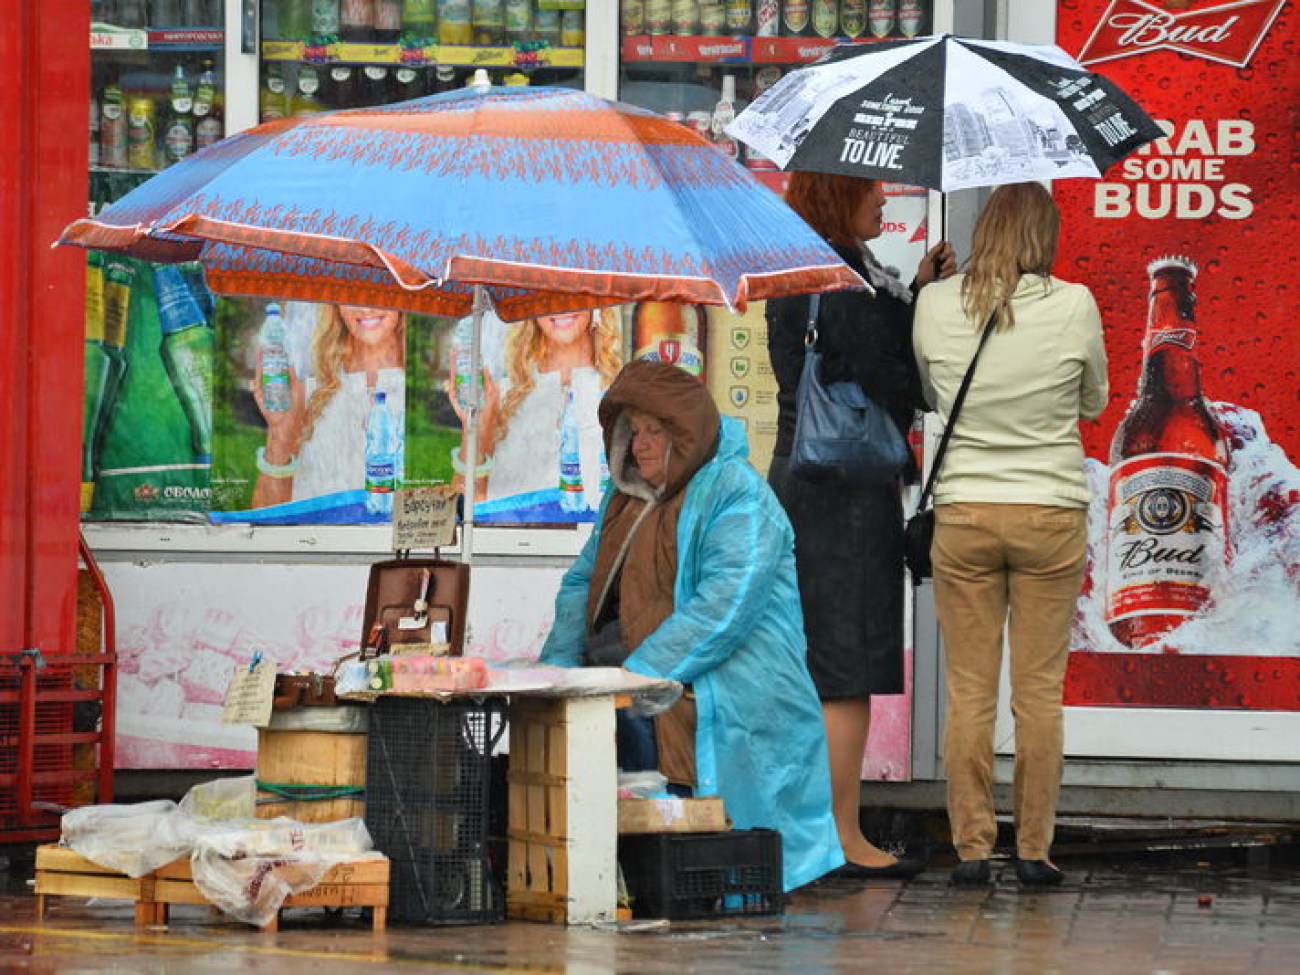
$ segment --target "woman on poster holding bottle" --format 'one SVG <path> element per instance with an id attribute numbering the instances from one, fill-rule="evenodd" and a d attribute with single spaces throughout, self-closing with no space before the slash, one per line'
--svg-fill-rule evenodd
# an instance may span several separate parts
<path id="1" fill-rule="evenodd" d="M 264 333 L 254 384 L 254 397 L 267 425 L 267 443 L 257 451 L 257 477 L 251 506 L 257 508 L 366 487 L 366 427 L 377 391 L 382 393 L 399 431 L 405 428 L 405 350 L 406 316 L 396 310 L 345 305 L 321 305 L 311 344 L 312 375 L 304 379 L 288 358 L 276 365 L 279 354 L 268 355 L 275 341 Z M 268 305 L 268 319 L 279 319 L 279 309 Z M 271 375 L 283 369 L 283 378 Z"/>
<path id="2" fill-rule="evenodd" d="M 577 471 L 570 471 L 567 480 L 571 495 L 581 494 L 582 510 L 595 510 L 599 505 L 605 479 L 603 446 L 596 411 L 604 392 L 622 366 L 620 315 L 618 308 L 602 308 L 527 319 L 511 327 L 505 344 L 505 381 L 500 383 L 487 366 L 483 366 L 478 457 L 474 475 L 476 500 L 483 501 L 536 494 L 543 498 L 561 485 L 562 449 L 566 424 L 577 427 L 577 459 Z M 467 384 L 468 376 L 462 376 L 466 349 L 452 347 L 446 391 L 463 429 L 467 416 L 458 386 Z M 467 471 L 462 444 L 451 453 L 456 485 L 462 485 Z"/>

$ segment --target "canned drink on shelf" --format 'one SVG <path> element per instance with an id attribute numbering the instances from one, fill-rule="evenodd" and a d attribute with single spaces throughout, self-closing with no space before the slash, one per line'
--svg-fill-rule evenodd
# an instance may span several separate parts
<path id="1" fill-rule="evenodd" d="M 754 88 L 756 97 L 776 83 L 782 77 L 782 69 L 777 66 L 766 66 L 756 71 L 754 77 Z"/>
<path id="2" fill-rule="evenodd" d="M 151 99 L 143 97 L 133 97 L 127 103 L 127 164 L 129 168 L 140 169 L 154 169 L 156 154 L 156 106 Z"/>

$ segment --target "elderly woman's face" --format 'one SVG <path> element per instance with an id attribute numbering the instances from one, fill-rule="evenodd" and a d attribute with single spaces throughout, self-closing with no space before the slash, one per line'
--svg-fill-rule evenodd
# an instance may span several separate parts
<path id="1" fill-rule="evenodd" d="M 627 413 L 632 436 L 631 453 L 642 476 L 653 485 L 661 487 L 665 480 L 667 455 L 670 439 L 667 431 L 657 417 L 639 410 L 629 409 Z"/>

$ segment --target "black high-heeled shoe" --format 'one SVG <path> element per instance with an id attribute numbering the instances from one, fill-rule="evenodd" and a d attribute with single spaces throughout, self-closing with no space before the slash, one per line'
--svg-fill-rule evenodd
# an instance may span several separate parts
<path id="1" fill-rule="evenodd" d="M 950 878 L 952 885 L 960 887 L 977 887 L 988 886 L 991 882 L 991 867 L 988 859 L 961 861 L 951 872 Z"/>
<path id="2" fill-rule="evenodd" d="M 1016 859 L 1015 864 L 1015 872 L 1018 880 L 1023 886 L 1032 887 L 1040 887 L 1059 886 L 1063 881 L 1065 876 L 1064 872 L 1046 860 L 1030 860 Z"/>

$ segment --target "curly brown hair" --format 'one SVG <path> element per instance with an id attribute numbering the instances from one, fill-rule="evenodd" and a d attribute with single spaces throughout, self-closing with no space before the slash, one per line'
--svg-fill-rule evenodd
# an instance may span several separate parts
<path id="1" fill-rule="evenodd" d="M 851 247 L 859 247 L 863 244 L 852 232 L 852 221 L 863 200 L 876 190 L 877 180 L 836 174 L 798 171 L 791 174 L 785 195 L 785 202 L 820 235 L 831 243 Z"/>

